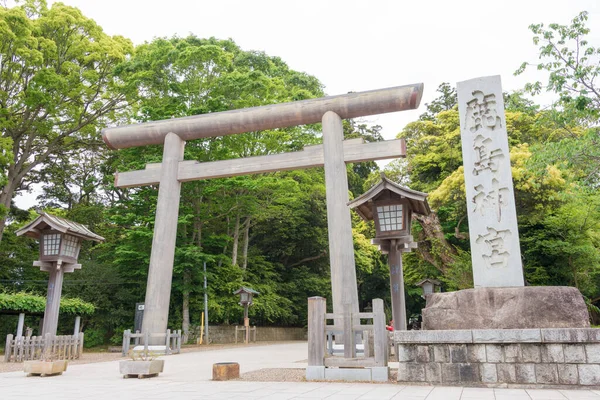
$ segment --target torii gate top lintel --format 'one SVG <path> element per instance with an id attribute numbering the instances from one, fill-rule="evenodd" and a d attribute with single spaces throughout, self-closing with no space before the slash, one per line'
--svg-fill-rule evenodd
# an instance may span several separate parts
<path id="1" fill-rule="evenodd" d="M 415 109 L 419 106 L 423 91 L 423 83 L 408 85 L 320 98 L 213 113 L 109 128 L 102 130 L 103 141 L 112 149 L 117 149 L 157 144 L 163 144 L 166 135 L 171 132 L 176 134 L 185 141 L 197 139 L 294 126 L 321 122 L 323 115 L 328 111 L 333 111 L 343 119 Z"/>

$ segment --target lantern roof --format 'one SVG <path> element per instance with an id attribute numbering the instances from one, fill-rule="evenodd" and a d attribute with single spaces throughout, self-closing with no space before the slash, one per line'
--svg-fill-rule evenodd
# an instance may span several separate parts
<path id="1" fill-rule="evenodd" d="M 250 288 L 241 286 L 242 287 L 233 293 L 234 294 L 239 294 L 243 292 L 250 293 L 255 295 L 259 295 L 260 293 Z"/>
<path id="2" fill-rule="evenodd" d="M 378 200 L 400 199 L 407 198 L 413 213 L 424 215 L 429 215 L 431 210 L 427 201 L 428 194 L 409 189 L 398 184 L 390 180 L 382 173 L 380 182 L 363 194 L 347 204 L 350 208 L 355 209 L 360 216 L 365 220 L 369 221 L 374 219 L 372 208 L 372 202 Z"/>
<path id="3" fill-rule="evenodd" d="M 33 221 L 17 231 L 15 235 L 19 236 L 23 235 L 37 239 L 39 239 L 42 230 L 51 229 L 67 234 L 89 240 L 99 242 L 103 242 L 105 238 L 90 231 L 85 225 L 60 217 L 43 212 L 41 212 L 39 216 Z"/>
<path id="4" fill-rule="evenodd" d="M 441 284 L 441 282 L 435 279 L 427 278 L 414 285 L 416 286 L 422 286 L 427 283 L 430 283 L 434 285 L 440 286 Z"/>

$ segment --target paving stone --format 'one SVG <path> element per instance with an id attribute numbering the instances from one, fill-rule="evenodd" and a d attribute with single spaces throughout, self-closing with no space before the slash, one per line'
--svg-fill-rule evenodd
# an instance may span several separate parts
<path id="1" fill-rule="evenodd" d="M 370 367 L 372 368 L 367 368 L 371 370 L 371 381 L 380 382 L 388 382 L 389 380 L 389 367 Z"/>
<path id="2" fill-rule="evenodd" d="M 371 370 L 368 368 L 325 368 L 325 380 L 331 380 L 354 381 L 371 381 Z"/>
<path id="3" fill-rule="evenodd" d="M 564 344 L 563 347 L 565 363 L 586 363 L 586 358 L 584 345 L 578 344 Z"/>
<path id="4" fill-rule="evenodd" d="M 471 363 L 482 363 L 486 362 L 486 355 L 485 344 L 474 344 L 470 345 L 467 345 L 467 361 Z"/>
<path id="5" fill-rule="evenodd" d="M 394 336 L 395 342 L 402 343 L 472 343 L 472 330 L 410 330 L 408 331 L 395 331 Z"/>
<path id="6" fill-rule="evenodd" d="M 592 343 L 596 342 L 600 342 L 600 329 L 594 328 L 592 328 L 587 330 L 588 342 Z"/>
<path id="7" fill-rule="evenodd" d="M 579 382 L 580 385 L 600 385 L 600 365 L 578 364 Z"/>
<path id="8" fill-rule="evenodd" d="M 324 380 L 325 378 L 325 367 L 323 366 L 307 366 L 306 369 L 306 379 L 307 381 L 316 380 Z"/>
<path id="9" fill-rule="evenodd" d="M 397 347 L 398 357 L 398 361 L 401 362 L 414 362 L 416 358 L 416 345 L 408 344 L 399 344 Z"/>
<path id="10" fill-rule="evenodd" d="M 564 353 L 562 344 L 545 344 L 541 346 L 541 359 L 542 363 L 564 363 Z"/>
<path id="11" fill-rule="evenodd" d="M 491 329 L 489 330 L 473 330 L 473 343 L 512 343 L 535 342 L 541 342 L 541 334 L 539 329 Z"/>
<path id="12" fill-rule="evenodd" d="M 557 364 L 547 364 L 541 363 L 539 364 L 535 364 L 535 370 L 537 383 L 546 384 L 558 384 L 558 379 Z"/>
<path id="13" fill-rule="evenodd" d="M 584 328 L 562 328 L 558 329 L 541 329 L 542 343 L 571 343 L 588 342 L 588 329 Z"/>
<path id="14" fill-rule="evenodd" d="M 498 382 L 503 383 L 516 383 L 516 372 L 514 364 L 497 364 Z"/>
<path id="15" fill-rule="evenodd" d="M 449 346 L 450 358 L 450 362 L 455 363 L 463 363 L 467 362 L 467 346 L 463 344 L 464 345 L 451 345 Z"/>
<path id="16" fill-rule="evenodd" d="M 536 383 L 535 364 L 531 363 L 519 363 L 515 365 L 516 382 L 524 384 L 525 383 Z"/>
<path id="17" fill-rule="evenodd" d="M 600 363 L 600 344 L 586 344 L 585 346 L 585 350 L 587 359 L 587 363 Z"/>
<path id="18" fill-rule="evenodd" d="M 398 382 L 425 382 L 425 370 L 423 364 L 413 363 L 400 363 L 398 369 Z"/>
<path id="19" fill-rule="evenodd" d="M 416 356 L 415 358 L 416 362 L 421 363 L 429 363 L 433 358 L 433 351 L 434 350 L 430 349 L 430 346 L 424 345 L 418 345 L 416 348 Z"/>
<path id="20" fill-rule="evenodd" d="M 522 358 L 521 355 L 521 345 L 519 344 L 509 344 L 504 346 L 504 362 L 509 363 L 513 363 L 520 362 Z"/>
<path id="21" fill-rule="evenodd" d="M 441 363 L 435 363 L 429 363 L 425 365 L 425 371 L 426 381 L 430 383 L 442 383 Z"/>
<path id="22" fill-rule="evenodd" d="M 558 379 L 560 384 L 576 385 L 578 382 L 578 369 L 576 364 L 557 364 L 558 374 Z"/>
<path id="23" fill-rule="evenodd" d="M 486 344 L 486 358 L 488 363 L 502 363 L 503 361 L 503 354 L 502 347 L 501 345 L 493 344 Z"/>
<path id="24" fill-rule="evenodd" d="M 497 368 L 496 364 L 488 363 L 482 363 L 481 365 L 480 363 L 480 368 L 481 378 L 483 383 L 494 383 L 498 382 Z"/>
<path id="25" fill-rule="evenodd" d="M 521 344 L 521 351 L 522 361 L 526 363 L 541 363 L 541 350 L 540 352 L 541 345 L 537 344 Z"/>
<path id="26" fill-rule="evenodd" d="M 478 364 L 464 363 L 459 365 L 460 382 L 480 382 L 481 380 L 480 375 L 479 368 Z"/>
<path id="27" fill-rule="evenodd" d="M 450 354 L 449 350 L 448 345 L 444 344 L 440 344 L 442 345 L 432 345 L 433 349 L 434 359 L 432 361 L 445 363 L 450 362 Z"/>
<path id="28" fill-rule="evenodd" d="M 460 382 L 460 373 L 459 364 L 443 363 L 441 364 L 442 376 L 442 383 L 451 382 Z"/>

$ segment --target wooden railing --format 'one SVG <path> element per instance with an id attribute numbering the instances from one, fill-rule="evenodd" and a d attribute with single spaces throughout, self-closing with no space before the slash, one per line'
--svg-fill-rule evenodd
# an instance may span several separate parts
<path id="1" fill-rule="evenodd" d="M 245 337 L 246 328 L 248 328 L 244 326 L 240 326 L 236 325 L 235 328 L 235 342 L 237 345 L 238 341 L 238 332 L 243 332 L 242 339 L 245 340 L 246 335 Z M 251 326 L 253 327 L 248 327 L 249 333 L 251 333 L 253 339 L 250 341 L 256 342 L 256 326 Z M 250 335 L 247 336 L 250 337 Z"/>
<path id="2" fill-rule="evenodd" d="M 353 313 L 348 304 L 342 314 L 326 313 L 325 299 L 321 297 L 310 297 L 308 301 L 308 341 L 309 351 L 308 366 L 350 367 L 364 367 L 387 366 L 389 352 L 388 335 L 385 328 L 385 317 L 382 299 L 373 299 L 373 312 Z M 333 350 L 332 335 L 343 336 L 343 357 L 335 356 Z M 361 337 L 364 346 L 362 357 L 357 357 L 356 343 L 357 337 Z M 373 320 L 371 324 L 361 324 L 361 319 Z M 338 325 L 327 325 L 327 320 L 334 320 Z M 327 356 L 325 350 L 329 350 Z"/>
<path id="3" fill-rule="evenodd" d="M 4 362 L 18 362 L 30 360 L 48 359 L 63 360 L 70 360 L 80 358 L 83 352 L 84 334 L 59 336 L 55 336 L 49 333 L 44 336 L 19 336 L 15 337 L 11 334 L 7 335 L 4 357 Z"/>
<path id="4" fill-rule="evenodd" d="M 143 345 L 145 354 L 153 351 L 149 348 L 150 338 L 163 338 L 165 347 L 165 355 L 178 354 L 181 352 L 181 330 L 177 330 L 172 332 L 169 328 L 165 333 L 141 333 L 137 330 L 136 333 L 131 333 L 131 330 L 124 330 L 122 353 L 125 357 L 129 352 L 132 338 L 134 341 L 134 346 Z"/>

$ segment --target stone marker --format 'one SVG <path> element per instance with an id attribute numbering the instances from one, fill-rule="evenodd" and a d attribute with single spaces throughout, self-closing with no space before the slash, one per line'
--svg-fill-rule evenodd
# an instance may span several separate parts
<path id="1" fill-rule="evenodd" d="M 526 287 L 500 288 L 484 288 L 470 289 L 453 292 L 432 294 L 427 296 L 427 306 L 422 310 L 423 320 L 423 329 L 428 330 L 461 329 L 519 329 L 542 328 L 586 328 L 590 326 L 587 308 L 579 290 L 573 287 L 560 287 L 528 286 Z"/>
<path id="2" fill-rule="evenodd" d="M 213 364 L 213 368 L 212 379 L 216 381 L 223 381 L 228 380 L 235 379 L 239 378 L 240 374 L 239 363 L 231 362 L 224 362 L 222 363 L 217 363 Z"/>
<path id="3" fill-rule="evenodd" d="M 465 182 L 474 283 L 475 287 L 499 287 L 524 286 L 523 270 L 521 260 L 518 232 L 504 109 L 500 76 L 478 78 L 457 83 L 457 88 Z"/>

